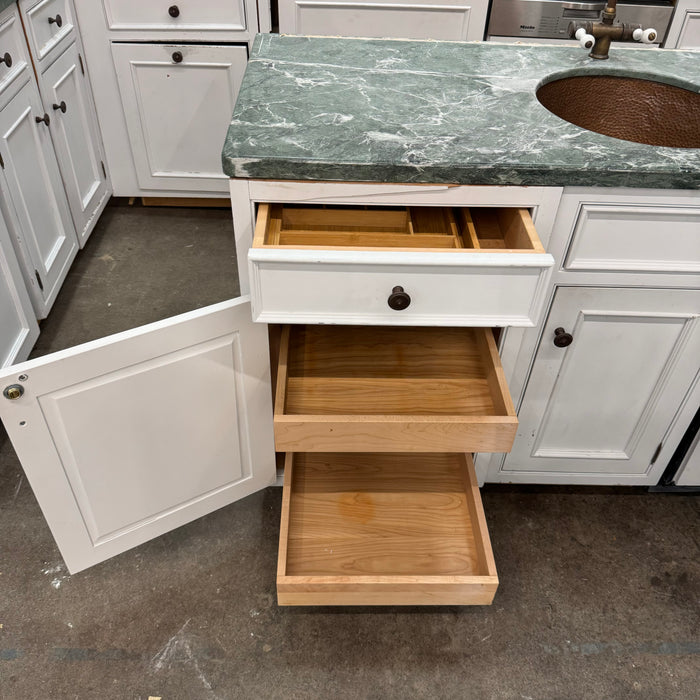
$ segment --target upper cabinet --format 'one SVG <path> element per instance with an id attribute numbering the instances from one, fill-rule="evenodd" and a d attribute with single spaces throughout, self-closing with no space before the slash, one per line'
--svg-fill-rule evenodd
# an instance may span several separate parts
<path id="1" fill-rule="evenodd" d="M 192 0 L 145 2 L 138 0 L 77 0 L 76 5 L 79 23 L 83 31 L 93 90 L 115 194 L 121 196 L 222 196 L 228 193 L 227 178 L 221 169 L 221 150 L 247 61 L 249 44 L 258 31 L 269 31 L 269 10 L 259 20 L 256 0 Z"/>
<path id="2" fill-rule="evenodd" d="M 425 2 L 421 0 L 402 0 L 398 2 L 386 2 L 382 0 L 341 1 L 295 0 L 279 0 L 279 18 L 280 32 L 284 34 L 371 37 L 382 37 L 443 40 L 483 40 L 489 0 L 475 0 L 471 2 L 456 0 Z"/>
<path id="3" fill-rule="evenodd" d="M 676 4 L 672 21 L 667 34 L 664 45 L 667 48 L 690 49 L 700 49 L 700 0 L 678 0 Z"/>

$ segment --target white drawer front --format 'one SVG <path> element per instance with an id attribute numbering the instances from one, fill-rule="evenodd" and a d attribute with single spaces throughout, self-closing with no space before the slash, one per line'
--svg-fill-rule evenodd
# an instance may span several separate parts
<path id="1" fill-rule="evenodd" d="M 563 266 L 570 270 L 604 271 L 613 270 L 623 271 L 700 272 L 700 207 L 600 205 L 584 203 L 580 206 L 574 227 L 572 241 Z"/>
<path id="2" fill-rule="evenodd" d="M 64 40 L 68 41 L 68 38 L 74 30 L 74 23 L 73 10 L 69 0 L 39 0 L 39 2 L 33 2 L 22 3 L 21 8 L 24 15 L 28 39 L 37 60 L 41 61 L 61 44 Z"/>
<path id="3" fill-rule="evenodd" d="M 253 316 L 256 321 L 275 323 L 321 323 L 432 326 L 534 326 L 543 303 L 547 271 L 553 262 L 552 256 L 530 254 L 463 256 L 446 253 L 391 252 L 387 253 L 332 251 L 277 251 L 250 249 L 249 254 Z M 404 310 L 396 311 L 389 307 L 388 298 L 395 286 L 401 286 L 410 297 L 410 304 Z"/>
<path id="4" fill-rule="evenodd" d="M 151 30 L 179 32 L 188 31 L 240 31 L 246 29 L 246 20 L 243 0 L 186 0 L 128 0 L 103 0 L 108 27 L 113 30 Z"/>
<path id="5" fill-rule="evenodd" d="M 7 17 L 0 25 L 0 60 L 0 92 L 13 82 L 24 70 L 28 64 L 28 57 L 20 20 L 16 12 L 6 13 Z"/>

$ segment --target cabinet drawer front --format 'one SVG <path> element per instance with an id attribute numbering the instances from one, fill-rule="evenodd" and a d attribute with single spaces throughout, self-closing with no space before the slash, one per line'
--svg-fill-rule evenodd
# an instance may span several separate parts
<path id="1" fill-rule="evenodd" d="M 700 272 L 700 207 L 602 205 L 584 202 L 580 205 L 574 226 L 572 240 L 564 265 L 568 270 L 663 272 Z"/>
<path id="2" fill-rule="evenodd" d="M 108 27 L 112 30 L 150 30 L 178 32 L 191 31 L 240 31 L 246 29 L 246 20 L 243 0 L 231 0 L 224 3 L 219 0 L 165 0 L 157 2 L 138 0 L 103 0 Z"/>
<path id="3" fill-rule="evenodd" d="M 473 465 L 470 455 L 344 454 L 286 454 L 277 582 L 279 605 L 455 605 L 490 604 L 499 584 Z"/>
<path id="4" fill-rule="evenodd" d="M 24 72 L 28 65 L 28 57 L 21 24 L 18 14 L 14 11 L 3 13 L 6 18 L 0 25 L 0 56 L 3 60 L 0 66 L 0 92 L 4 91 L 18 76 Z"/>
<path id="5" fill-rule="evenodd" d="M 274 423 L 276 451 L 333 452 L 506 452 L 511 448 L 517 427 L 517 420 L 492 334 L 489 329 L 360 327 L 350 326 L 286 326 L 282 331 L 276 386 Z"/>
<path id="6" fill-rule="evenodd" d="M 39 0 L 39 2 L 28 2 L 21 5 L 25 21 L 27 35 L 33 54 L 37 60 L 41 61 L 60 46 L 70 41 L 70 36 L 74 30 L 74 21 L 72 5 L 69 0 Z"/>
<path id="7" fill-rule="evenodd" d="M 253 246 L 249 252 L 255 320 L 269 322 L 455 326 L 529 326 L 535 324 L 541 304 L 545 276 L 554 259 L 545 253 L 526 209 L 455 209 L 432 207 L 319 208 L 260 204 Z M 407 296 L 398 308 L 390 297 L 399 286 Z"/>

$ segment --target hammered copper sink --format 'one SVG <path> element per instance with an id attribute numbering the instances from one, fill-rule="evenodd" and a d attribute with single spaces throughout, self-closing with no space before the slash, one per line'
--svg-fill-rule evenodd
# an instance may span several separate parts
<path id="1" fill-rule="evenodd" d="M 697 92 L 663 83 L 645 79 L 607 75 L 589 75 L 562 78 L 542 85 L 536 92 L 537 99 L 548 110 L 563 119 L 584 129 L 620 139 L 656 146 L 683 148 L 700 148 L 700 96 Z"/>

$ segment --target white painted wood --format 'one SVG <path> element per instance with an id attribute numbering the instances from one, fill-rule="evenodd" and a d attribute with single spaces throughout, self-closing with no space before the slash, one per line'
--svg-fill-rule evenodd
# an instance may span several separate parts
<path id="1" fill-rule="evenodd" d="M 696 49 L 700 48 L 700 5 L 697 0 L 677 0 L 674 11 L 673 17 L 666 36 L 664 44 L 664 48 L 692 49 Z"/>
<path id="2" fill-rule="evenodd" d="M 78 45 L 74 43 L 38 78 L 45 109 L 52 117 L 52 136 L 73 220 L 81 247 L 84 246 L 111 194 L 111 185 L 107 176 L 97 118 L 91 98 L 87 78 L 80 69 Z M 54 107 L 66 103 L 66 112 Z"/>
<path id="3" fill-rule="evenodd" d="M 113 31 L 130 30 L 164 31 L 169 33 L 218 31 L 236 32 L 246 29 L 245 7 L 242 0 L 178 0 L 171 2 L 157 2 L 138 0 L 102 0 L 108 28 Z M 179 17 L 172 17 L 168 10 L 171 5 L 176 5 L 179 10 Z"/>
<path id="4" fill-rule="evenodd" d="M 3 216 L 0 216 L 0 367 L 23 361 L 29 354 L 39 334 L 39 329 L 31 303 L 11 241 L 9 232 Z"/>
<path id="5" fill-rule="evenodd" d="M 700 486 L 700 433 L 697 433 L 694 440 L 687 453 L 679 470 L 675 483 L 678 486 Z"/>
<path id="6" fill-rule="evenodd" d="M 27 375 L 24 395 L 16 401 L 0 400 L 0 415 L 69 570 L 73 573 L 111 557 L 273 483 L 276 477 L 273 441 L 270 381 L 266 327 L 251 322 L 248 299 L 239 298 L 103 339 L 0 371 L 0 387 L 17 382 L 20 374 Z"/>
<path id="7" fill-rule="evenodd" d="M 29 59 L 19 13 L 16 6 L 11 6 L 0 14 L 0 55 L 9 54 L 12 62 L 9 68 L 4 61 L 0 66 L 0 108 L 13 97 L 16 91 L 10 94 L 9 86 L 14 83 L 19 83 L 18 88 L 27 79 Z"/>
<path id="8" fill-rule="evenodd" d="M 78 243 L 65 194 L 48 127 L 43 123 L 36 123 L 35 118 L 44 115 L 44 110 L 35 84 L 28 81 L 17 95 L 0 113 L 0 152 L 4 157 L 5 168 L 1 171 L 3 190 L 7 197 L 6 206 L 13 220 L 14 234 L 22 239 L 20 251 L 24 277 L 38 318 L 44 318 L 51 307 L 78 249 Z"/>
<path id="9" fill-rule="evenodd" d="M 242 46 L 161 45 L 152 44 L 113 44 L 112 49 L 139 185 L 142 190 L 159 189 L 174 191 L 197 191 L 215 194 L 228 191 L 228 181 L 221 168 L 221 150 L 247 61 L 247 49 Z M 177 51 L 183 55 L 182 63 L 174 63 L 172 56 Z"/>
<path id="10" fill-rule="evenodd" d="M 45 61 L 53 60 L 57 56 L 72 42 L 75 28 L 74 12 L 71 0 L 20 0 L 19 5 L 23 18 L 27 38 L 32 54 L 37 62 L 39 70 L 43 70 L 41 64 Z M 60 15 L 61 27 L 56 21 Z"/>
<path id="11" fill-rule="evenodd" d="M 700 351 L 700 290 L 589 289 L 560 287 L 557 291 L 540 343 L 519 414 L 520 425 L 513 450 L 505 459 L 497 480 L 549 483 L 599 483 L 656 484 L 665 463 L 660 459 L 651 465 L 652 457 L 689 389 L 697 380 Z M 575 336 L 572 345 L 564 349 L 553 346 L 554 328 L 561 326 Z"/>
<path id="12" fill-rule="evenodd" d="M 700 201 L 694 206 L 679 207 L 658 205 L 646 206 L 642 203 L 634 205 L 604 205 L 581 202 L 577 212 L 572 241 L 563 266 L 569 270 L 688 272 L 700 272 Z"/>
<path id="13" fill-rule="evenodd" d="M 237 255 L 237 264 L 240 295 L 250 295 L 250 283 L 249 279 L 247 254 L 252 242 L 255 228 L 255 204 L 250 200 L 249 181 L 230 179 L 230 190 L 233 224 Z"/>
<path id="14" fill-rule="evenodd" d="M 482 253 L 334 251 L 279 249 L 251 249 L 248 254 L 254 320 L 271 323 L 317 323 L 450 326 L 531 326 L 536 322 L 542 303 L 551 257 L 545 254 L 496 254 Z M 388 306 L 387 299 L 395 286 L 401 286 L 411 297 L 410 307 L 402 311 L 394 311 Z"/>
<path id="15" fill-rule="evenodd" d="M 477 0 L 470 2 L 463 0 L 440 0 L 436 2 L 427 2 L 423 0 L 397 0 L 393 2 L 384 0 L 279 0 L 279 16 L 280 32 L 286 34 L 379 37 L 445 40 L 482 40 L 484 36 L 488 4 L 487 0 Z"/>

